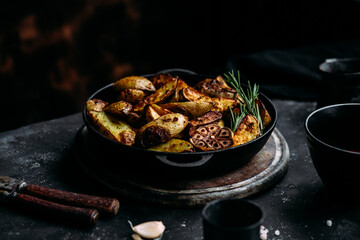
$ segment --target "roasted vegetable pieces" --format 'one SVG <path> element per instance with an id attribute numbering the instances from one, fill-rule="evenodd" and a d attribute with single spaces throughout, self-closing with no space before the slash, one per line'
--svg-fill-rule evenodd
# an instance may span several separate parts
<path id="1" fill-rule="evenodd" d="M 105 136 L 126 145 L 141 147 L 152 151 L 171 152 L 177 153 L 182 152 L 210 151 L 229 148 L 244 144 L 255 139 L 261 135 L 264 128 L 270 124 L 272 119 L 265 106 L 258 97 L 258 86 L 248 87 L 253 94 L 247 95 L 243 94 L 243 90 L 239 91 L 239 85 L 235 85 L 229 82 L 229 75 L 225 75 L 225 80 L 221 75 L 214 78 L 207 78 L 191 87 L 186 80 L 169 74 L 159 74 L 148 78 L 141 76 L 128 76 L 113 83 L 112 88 L 114 94 L 113 101 L 95 98 L 88 101 L 86 105 L 87 115 L 94 127 Z M 253 107 L 255 111 L 248 111 Z"/>

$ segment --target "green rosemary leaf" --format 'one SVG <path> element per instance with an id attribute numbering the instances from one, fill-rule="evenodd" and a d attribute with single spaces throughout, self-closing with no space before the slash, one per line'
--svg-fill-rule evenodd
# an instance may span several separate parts
<path id="1" fill-rule="evenodd" d="M 234 113 L 231 108 L 230 106 L 229 109 L 231 115 L 230 128 L 234 133 L 246 115 L 246 112 L 244 106 L 241 106 L 240 109 L 240 114 L 238 113 Z"/>
<path id="2" fill-rule="evenodd" d="M 240 76 L 240 72 L 238 69 L 236 77 L 235 74 L 233 70 L 228 72 L 228 74 L 224 73 L 225 80 L 229 85 L 235 89 L 245 104 L 244 108 L 241 109 L 241 113 L 240 115 L 234 114 L 233 113 L 231 109 L 230 108 L 231 114 L 231 122 L 232 130 L 236 125 L 236 128 L 241 121 L 239 120 L 242 115 L 244 115 L 242 118 L 247 114 L 250 114 L 256 117 L 259 123 L 261 134 L 263 130 L 263 127 L 259 109 L 257 103 L 256 105 L 256 100 L 259 96 L 259 85 L 256 84 L 252 87 L 249 80 L 248 83 L 248 87 L 246 91 L 246 94 L 245 92 L 241 86 Z"/>

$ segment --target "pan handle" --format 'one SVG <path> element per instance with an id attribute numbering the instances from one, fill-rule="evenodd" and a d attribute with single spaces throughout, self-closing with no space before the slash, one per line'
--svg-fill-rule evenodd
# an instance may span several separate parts
<path id="1" fill-rule="evenodd" d="M 155 155 L 155 157 L 161 161 L 163 163 L 170 166 L 175 167 L 190 168 L 195 167 L 199 167 L 207 163 L 213 156 L 213 154 L 204 154 L 206 155 L 201 155 L 201 157 L 199 160 L 192 162 L 187 162 L 185 163 L 181 162 L 177 162 L 170 160 L 168 155 Z"/>

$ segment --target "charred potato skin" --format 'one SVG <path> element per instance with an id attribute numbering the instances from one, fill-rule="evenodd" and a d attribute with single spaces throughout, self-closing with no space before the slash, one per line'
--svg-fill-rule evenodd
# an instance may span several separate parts
<path id="1" fill-rule="evenodd" d="M 136 142 L 141 146 L 147 148 L 166 142 L 180 133 L 185 129 L 188 123 L 188 118 L 182 114 L 176 113 L 171 114 L 167 114 L 160 117 L 142 126 L 139 130 L 137 136 Z"/>
<path id="2" fill-rule="evenodd" d="M 196 89 L 202 93 L 212 97 L 235 98 L 236 95 L 236 91 L 228 86 L 224 79 L 220 76 L 215 77 L 217 78 L 208 78 L 196 84 L 194 87 Z"/>

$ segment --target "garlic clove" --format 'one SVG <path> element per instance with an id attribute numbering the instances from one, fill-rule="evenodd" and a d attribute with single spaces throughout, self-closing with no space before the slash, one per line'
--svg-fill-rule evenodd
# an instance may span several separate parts
<path id="1" fill-rule="evenodd" d="M 136 234 L 132 234 L 131 236 L 133 239 L 134 240 L 143 240 L 139 235 L 135 233 Z"/>
<path id="2" fill-rule="evenodd" d="M 148 221 L 150 222 L 145 222 L 138 225 L 132 227 L 132 230 L 139 235 L 144 238 L 150 239 L 154 239 L 160 237 L 164 231 L 165 229 L 165 228 L 164 224 L 160 221 Z"/>

